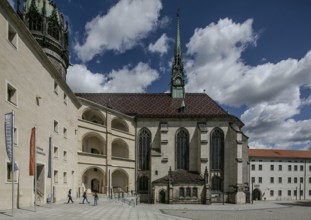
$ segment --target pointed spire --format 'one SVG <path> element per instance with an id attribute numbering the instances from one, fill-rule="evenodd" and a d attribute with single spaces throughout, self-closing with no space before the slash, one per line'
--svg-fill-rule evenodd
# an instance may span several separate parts
<path id="1" fill-rule="evenodd" d="M 174 58 L 172 67 L 171 86 L 171 94 L 172 98 L 183 98 L 185 93 L 184 86 L 184 71 L 182 59 L 181 41 L 180 38 L 180 27 L 179 20 L 180 14 L 178 9 L 176 17 L 176 35 L 174 53 Z"/>
<path id="2" fill-rule="evenodd" d="M 180 38 L 180 31 L 179 16 L 179 8 L 177 11 L 176 17 L 177 21 L 175 22 L 177 22 L 176 29 L 176 36 L 175 49 L 174 53 L 175 52 L 174 56 L 176 60 L 176 57 L 180 56 L 181 58 L 181 53 Z"/>

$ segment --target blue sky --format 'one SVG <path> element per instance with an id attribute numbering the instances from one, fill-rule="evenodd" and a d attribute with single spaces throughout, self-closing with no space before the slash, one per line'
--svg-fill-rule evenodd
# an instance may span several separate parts
<path id="1" fill-rule="evenodd" d="M 227 0 L 191 0 L 94 0 L 90 1 L 80 0 L 53 0 L 69 22 L 70 34 L 70 61 L 72 65 L 68 70 L 67 82 L 75 92 L 165 92 L 169 90 L 169 85 L 176 27 L 176 10 L 180 9 L 181 38 L 186 78 L 186 92 L 205 92 L 232 114 L 238 116 L 245 123 L 244 132 L 250 137 L 249 142 L 250 148 L 311 149 L 311 6 L 311 2 L 307 0 L 263 0 L 259 1 L 239 0 L 235 1 Z"/>

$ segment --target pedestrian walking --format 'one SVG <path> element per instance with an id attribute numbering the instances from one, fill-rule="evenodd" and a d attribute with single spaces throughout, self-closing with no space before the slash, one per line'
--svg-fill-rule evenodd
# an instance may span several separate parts
<path id="1" fill-rule="evenodd" d="M 97 206 L 98 196 L 96 191 L 93 196 L 94 196 L 94 206 Z"/>
<path id="2" fill-rule="evenodd" d="M 75 202 L 72 200 L 72 196 L 71 189 L 69 189 L 68 194 L 68 200 L 67 204 L 69 204 L 70 200 L 73 204 Z"/>
<path id="3" fill-rule="evenodd" d="M 89 203 L 90 203 L 87 198 L 87 194 L 86 189 L 83 194 L 83 199 L 82 203 L 83 205 L 85 200 L 86 200 L 88 204 Z"/>

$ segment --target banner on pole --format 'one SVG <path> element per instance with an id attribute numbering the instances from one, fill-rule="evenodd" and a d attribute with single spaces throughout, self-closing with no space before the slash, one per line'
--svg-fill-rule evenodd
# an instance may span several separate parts
<path id="1" fill-rule="evenodd" d="M 35 170 L 35 128 L 36 127 L 32 128 L 30 140 L 30 151 L 29 168 L 29 174 L 30 176 L 34 176 Z"/>
<path id="2" fill-rule="evenodd" d="M 49 137 L 49 148 L 48 163 L 48 173 L 47 177 L 50 178 L 51 178 L 52 166 L 52 137 Z"/>
<path id="3" fill-rule="evenodd" d="M 14 135 L 13 126 L 13 114 L 12 112 L 10 113 L 5 114 L 5 139 L 6 149 L 7 155 L 11 163 L 12 164 L 13 150 L 14 145 L 13 140 Z M 12 167 L 15 171 L 18 170 L 18 167 L 14 160 L 14 168 Z"/>

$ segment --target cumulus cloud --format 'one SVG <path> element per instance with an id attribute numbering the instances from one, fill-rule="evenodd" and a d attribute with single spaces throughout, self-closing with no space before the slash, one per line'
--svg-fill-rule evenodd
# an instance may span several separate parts
<path id="1" fill-rule="evenodd" d="M 162 35 L 156 42 L 152 44 L 152 43 L 149 44 L 148 49 L 150 52 L 155 53 L 160 53 L 162 55 L 167 53 L 169 45 L 168 44 L 169 40 L 170 40 L 167 36 L 166 34 L 162 34 Z"/>
<path id="2" fill-rule="evenodd" d="M 133 47 L 138 44 L 140 40 L 144 38 L 156 27 L 159 22 L 159 13 L 162 8 L 161 0 L 152 0 L 148 1 L 142 0 L 121 0 L 109 10 L 107 14 L 103 15 L 99 15 L 85 25 L 86 34 L 86 38 L 83 44 L 77 43 L 74 48 L 79 58 L 84 62 L 91 60 L 96 55 L 104 52 L 110 50 L 121 53 Z"/>
<path id="3" fill-rule="evenodd" d="M 303 58 L 299 60 L 290 58 L 276 63 L 266 63 L 256 66 L 250 66 L 245 64 L 242 59 L 242 54 L 248 46 L 255 46 L 258 36 L 253 30 L 252 26 L 253 20 L 249 19 L 242 23 L 235 23 L 231 19 L 222 19 L 203 28 L 197 28 L 187 44 L 187 59 L 185 63 L 188 82 L 186 86 L 187 91 L 196 92 L 200 92 L 205 89 L 208 94 L 222 104 L 239 107 L 245 105 L 249 108 L 242 114 L 241 118 L 245 125 L 244 131 L 250 138 L 249 146 L 254 147 L 268 147 L 289 148 L 295 146 L 303 147 L 311 145 L 311 135 L 308 131 L 311 127 L 311 119 L 298 121 L 293 119 L 295 115 L 299 114 L 301 107 L 310 103 L 310 97 L 301 101 L 300 90 L 301 87 L 310 85 L 311 79 L 311 52 L 307 53 Z"/>
<path id="4" fill-rule="evenodd" d="M 78 64 L 68 67 L 67 82 L 71 88 L 75 92 L 92 92 L 97 93 L 104 92 L 108 93 L 119 92 L 145 92 L 146 88 L 154 81 L 159 77 L 158 72 L 145 63 L 138 63 L 135 67 L 131 68 L 129 66 L 125 66 L 121 69 L 117 70 L 112 70 L 109 74 L 97 73 L 93 73 L 84 65 Z"/>

